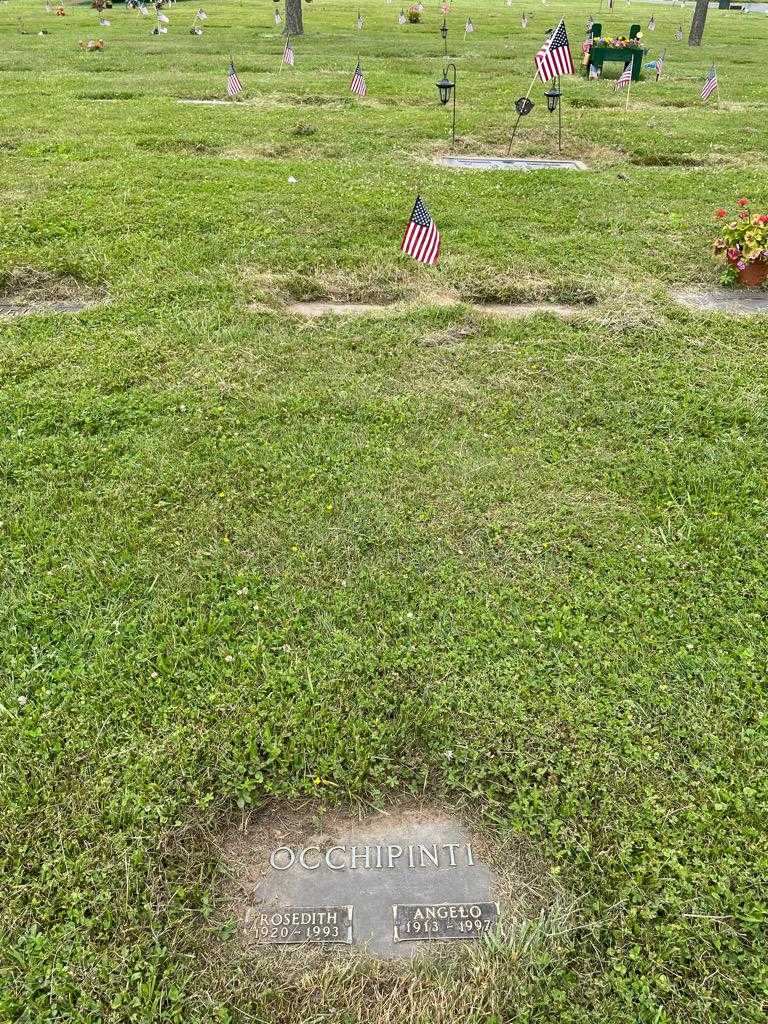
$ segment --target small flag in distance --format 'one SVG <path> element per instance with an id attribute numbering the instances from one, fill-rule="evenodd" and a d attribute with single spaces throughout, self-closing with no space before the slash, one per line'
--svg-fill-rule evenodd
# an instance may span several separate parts
<path id="1" fill-rule="evenodd" d="M 233 98 L 243 92 L 243 87 L 235 69 L 233 61 L 230 61 L 227 78 L 227 92 L 229 97 Z"/>
<path id="2" fill-rule="evenodd" d="M 706 77 L 701 93 L 701 98 L 705 103 L 714 91 L 718 88 L 718 84 L 716 70 L 713 64 Z"/>
<path id="3" fill-rule="evenodd" d="M 434 265 L 438 262 L 441 246 L 441 236 L 423 200 L 417 195 L 413 209 L 401 245 L 401 251 L 419 262 L 429 265 Z"/>
<path id="4" fill-rule="evenodd" d="M 361 69 L 360 61 L 358 60 L 350 86 L 351 91 L 356 94 L 361 98 L 365 96 L 367 92 L 366 84 Z"/>
<path id="5" fill-rule="evenodd" d="M 294 51 L 289 37 L 286 41 L 283 53 L 283 63 L 289 66 L 293 66 L 295 59 Z"/>

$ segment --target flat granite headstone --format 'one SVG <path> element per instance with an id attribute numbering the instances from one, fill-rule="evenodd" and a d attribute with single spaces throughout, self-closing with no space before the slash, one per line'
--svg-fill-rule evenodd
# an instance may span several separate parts
<path id="1" fill-rule="evenodd" d="M 359 823 L 346 820 L 319 834 L 279 832 L 277 837 L 257 850 L 249 881 L 240 882 L 246 894 L 241 919 L 246 942 L 258 946 L 280 945 L 295 948 L 307 943 L 350 945 L 383 957 L 408 956 L 432 943 L 475 941 L 494 929 L 503 915 L 492 893 L 493 873 L 481 860 L 471 835 L 463 825 L 446 816 L 413 812 L 377 816 Z"/>
<path id="2" fill-rule="evenodd" d="M 587 170 L 586 166 L 582 161 L 574 160 L 558 160 L 523 158 L 484 157 L 478 156 L 444 156 L 438 158 L 436 162 L 441 165 L 459 169 L 468 169 L 506 171 L 563 170 Z"/>
<path id="3" fill-rule="evenodd" d="M 768 292 L 759 290 L 753 292 L 730 290 L 724 288 L 710 289 L 689 288 L 672 291 L 671 295 L 674 300 L 691 309 L 707 312 L 715 311 L 738 315 L 768 314 Z"/>

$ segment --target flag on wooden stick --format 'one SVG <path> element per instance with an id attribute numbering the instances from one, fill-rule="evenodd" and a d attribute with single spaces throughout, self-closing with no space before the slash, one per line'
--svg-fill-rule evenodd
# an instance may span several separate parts
<path id="1" fill-rule="evenodd" d="M 227 92 L 230 98 L 233 98 L 243 92 L 243 87 L 235 69 L 233 61 L 230 60 L 227 79 Z"/>
<path id="2" fill-rule="evenodd" d="M 293 48 L 291 44 L 290 37 L 288 37 L 286 41 L 283 53 L 282 63 L 293 67 L 295 58 Z"/>
<path id="3" fill-rule="evenodd" d="M 632 61 L 628 61 L 615 84 L 615 91 L 620 90 L 630 85 L 632 78 Z"/>
<path id="4" fill-rule="evenodd" d="M 719 90 L 716 70 L 713 64 L 707 75 L 700 95 L 702 100 L 706 102 L 715 90 Z"/>
<path id="5" fill-rule="evenodd" d="M 401 251 L 419 262 L 429 265 L 435 265 L 439 259 L 441 244 L 441 236 L 423 200 L 417 195 L 413 209 L 401 245 Z"/>
<path id="6" fill-rule="evenodd" d="M 363 76 L 359 59 L 358 60 L 356 67 L 350 86 L 351 91 L 361 97 L 361 98 L 365 96 L 367 92 L 366 84 Z"/>

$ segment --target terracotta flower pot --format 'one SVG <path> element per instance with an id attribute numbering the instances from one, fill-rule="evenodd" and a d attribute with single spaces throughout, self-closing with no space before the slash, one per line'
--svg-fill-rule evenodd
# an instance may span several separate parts
<path id="1" fill-rule="evenodd" d="M 759 260 L 748 264 L 744 269 L 739 271 L 739 282 L 746 287 L 759 287 L 768 277 L 768 261 L 763 260 Z"/>

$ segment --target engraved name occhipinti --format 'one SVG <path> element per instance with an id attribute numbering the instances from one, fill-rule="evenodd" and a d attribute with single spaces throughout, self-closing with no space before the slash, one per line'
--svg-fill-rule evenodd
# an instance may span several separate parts
<path id="1" fill-rule="evenodd" d="M 312 871 L 320 869 L 333 871 L 352 870 L 385 870 L 400 867 L 416 870 L 423 869 L 474 866 L 475 862 L 471 843 L 435 843 L 431 844 L 343 845 L 334 845 L 324 850 L 317 846 L 298 847 L 280 846 L 271 853 L 269 863 L 274 870 L 283 871 L 296 867 Z"/>

